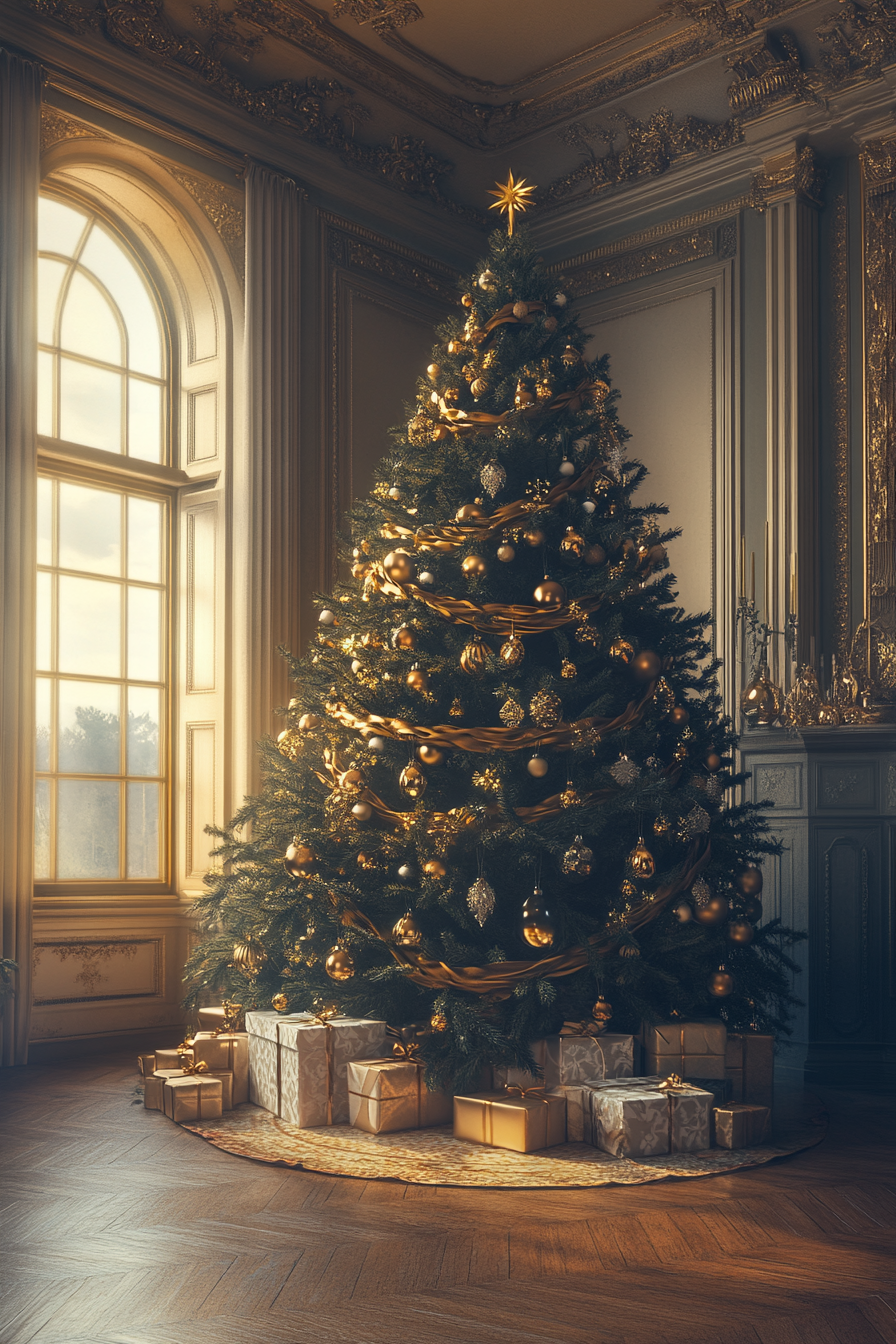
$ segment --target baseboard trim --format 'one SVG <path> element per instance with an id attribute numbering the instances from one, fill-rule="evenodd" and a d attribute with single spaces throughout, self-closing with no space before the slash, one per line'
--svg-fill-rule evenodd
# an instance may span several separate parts
<path id="1" fill-rule="evenodd" d="M 86 1036 L 40 1040 L 29 1042 L 28 1064 L 53 1063 L 76 1058 L 118 1050 L 132 1049 L 135 1053 L 150 1052 L 157 1048 L 172 1048 L 179 1044 L 191 1029 L 190 1023 L 176 1023 L 168 1025 L 118 1031 Z"/>

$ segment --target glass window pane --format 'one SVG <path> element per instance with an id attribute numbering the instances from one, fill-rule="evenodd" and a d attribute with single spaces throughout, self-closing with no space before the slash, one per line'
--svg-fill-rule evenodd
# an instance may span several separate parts
<path id="1" fill-rule="evenodd" d="M 159 833 L 160 790 L 159 784 L 129 783 L 127 787 L 127 855 L 126 874 L 129 879 L 142 878 L 158 878 L 160 874 Z"/>
<path id="2" fill-rule="evenodd" d="M 87 224 L 87 217 L 82 213 L 65 204 L 42 196 L 39 200 L 38 217 L 38 250 L 60 253 L 65 256 L 73 256 Z"/>
<path id="3" fill-rule="evenodd" d="M 133 686 L 128 689 L 127 766 L 127 774 L 141 776 L 156 776 L 160 774 L 160 690 Z"/>
<path id="4" fill-rule="evenodd" d="M 120 787 L 117 782 L 106 782 L 60 779 L 57 784 L 57 879 L 114 879 L 119 877 L 119 823 Z"/>
<path id="5" fill-rule="evenodd" d="M 50 796 L 51 782 L 47 780 L 37 780 L 35 788 L 35 815 L 34 854 L 35 870 L 34 875 L 37 881 L 50 879 Z"/>
<path id="6" fill-rule="evenodd" d="M 122 452 L 122 375 L 64 358 L 61 362 L 60 407 L 60 424 L 59 435 L 63 440 L 118 453 Z"/>
<path id="7" fill-rule="evenodd" d="M 45 345 L 57 345 L 56 324 L 56 315 L 60 288 L 69 268 L 65 262 L 43 257 L 38 260 L 38 342 Z"/>
<path id="8" fill-rule="evenodd" d="M 52 726 L 51 713 L 52 682 L 46 678 L 38 678 L 36 685 L 36 770 L 41 771 L 48 771 L 50 767 L 51 730 Z"/>
<path id="9" fill-rule="evenodd" d="M 162 505 L 160 501 L 128 497 L 128 578 L 149 582 L 161 582 Z"/>
<path id="10" fill-rule="evenodd" d="M 128 433 L 128 452 L 130 456 L 159 463 L 162 455 L 161 386 L 129 378 Z"/>
<path id="11" fill-rule="evenodd" d="M 79 271 L 73 277 L 64 303 L 59 344 L 63 349 L 119 366 L 124 363 L 124 349 L 121 329 L 117 318 L 104 295 L 93 281 Z"/>
<path id="12" fill-rule="evenodd" d="M 129 354 L 128 363 L 131 369 L 157 377 L 162 377 L 161 339 L 157 314 L 145 282 L 137 267 L 114 237 L 97 225 L 93 229 L 81 257 L 81 262 L 101 280 L 120 308 L 127 330 Z"/>
<path id="13" fill-rule="evenodd" d="M 122 496 L 112 492 L 61 482 L 59 488 L 59 567 L 82 570 L 105 575 L 119 575 L 121 571 Z"/>
<path id="14" fill-rule="evenodd" d="M 116 677 L 121 674 L 121 590 L 118 584 L 96 580 L 76 578 L 62 575 L 59 579 L 59 667 L 61 671 L 90 675 Z"/>
<path id="15" fill-rule="evenodd" d="M 49 478 L 39 477 L 37 485 L 37 564 L 48 565 L 52 564 L 53 496 L 53 482 Z"/>
<path id="16" fill-rule="evenodd" d="M 161 644 L 160 635 L 160 594 L 158 590 L 128 587 L 128 678 L 136 680 L 159 681 L 160 677 Z"/>
<path id="17" fill-rule="evenodd" d="M 59 772 L 91 774 L 119 774 L 121 768 L 120 687 L 105 683 L 73 682 L 64 680 L 59 682 L 58 767 Z"/>
<path id="18" fill-rule="evenodd" d="M 37 576 L 36 643 L 36 664 L 39 669 L 52 670 L 52 575 L 40 571 Z"/>
<path id="19" fill-rule="evenodd" d="M 37 433 L 47 437 L 54 436 L 54 423 L 53 416 L 55 355 L 41 350 L 38 354 L 37 381 Z"/>

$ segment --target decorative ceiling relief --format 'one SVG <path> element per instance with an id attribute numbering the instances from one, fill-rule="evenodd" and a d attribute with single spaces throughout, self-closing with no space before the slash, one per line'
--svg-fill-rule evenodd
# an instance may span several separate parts
<path id="1" fill-rule="evenodd" d="M 403 27 L 422 18 L 422 12 L 412 0 L 395 0 L 394 4 L 387 0 L 334 0 L 333 9 L 333 17 L 350 16 L 360 27 L 369 23 L 373 30 L 381 35 L 396 28 Z"/>

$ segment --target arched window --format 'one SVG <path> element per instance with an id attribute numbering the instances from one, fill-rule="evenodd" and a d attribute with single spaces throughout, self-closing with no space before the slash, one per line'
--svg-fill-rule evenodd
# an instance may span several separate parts
<path id="1" fill-rule="evenodd" d="M 137 464 L 168 462 L 169 362 L 163 322 L 147 277 L 120 239 L 90 211 L 44 195 L 39 209 L 39 410 L 37 691 L 36 880 L 48 883 L 156 884 L 168 881 L 168 826 L 169 544 L 172 495 Z M 119 466 L 111 454 L 132 460 Z"/>

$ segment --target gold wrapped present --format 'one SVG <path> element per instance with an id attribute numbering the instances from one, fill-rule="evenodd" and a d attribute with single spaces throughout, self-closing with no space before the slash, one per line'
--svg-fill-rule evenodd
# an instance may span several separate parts
<path id="1" fill-rule="evenodd" d="M 730 1149 L 744 1148 L 765 1143 L 769 1138 L 771 1126 L 770 1109 L 766 1106 L 732 1102 L 718 1107 L 714 1108 L 715 1140 L 718 1146 Z"/>
<path id="2" fill-rule="evenodd" d="M 160 1071 L 156 1071 L 144 1077 L 144 1107 L 148 1109 L 163 1111 L 164 1107 L 163 1095 L 166 1078 L 184 1076 L 182 1069 L 176 1068 Z"/>
<path id="3" fill-rule="evenodd" d="M 215 1073 L 228 1073 L 232 1075 L 232 1107 L 249 1100 L 249 1039 L 247 1033 L 227 1033 L 199 1032 L 193 1039 L 193 1057 L 195 1061 L 205 1063 L 209 1071 Z"/>
<path id="4" fill-rule="evenodd" d="M 164 1079 L 163 1104 L 165 1114 L 177 1123 L 220 1118 L 222 1114 L 222 1078 L 202 1073 L 193 1073 Z"/>
<path id="5" fill-rule="evenodd" d="M 424 1079 L 424 1066 L 412 1058 L 392 1058 L 349 1062 L 347 1066 L 349 1121 L 355 1127 L 373 1134 L 447 1124 L 451 1123 L 453 1110 L 452 1097 L 443 1091 L 428 1091 Z"/>
<path id="6" fill-rule="evenodd" d="M 156 1064 L 156 1058 L 155 1054 L 145 1053 L 137 1056 L 138 1069 L 142 1077 L 146 1078 L 150 1076 L 155 1072 Z"/>
<path id="7" fill-rule="evenodd" d="M 561 1144 L 566 1141 L 566 1099 L 560 1095 L 547 1093 L 541 1088 L 510 1087 L 500 1093 L 454 1097 L 454 1137 L 473 1142 L 520 1152 L 531 1152 Z"/>
<path id="8" fill-rule="evenodd" d="M 715 1019 L 697 1020 L 642 1025 L 642 1041 L 644 1049 L 643 1067 L 645 1075 L 660 1075 L 675 1074 L 682 1077 L 724 1079 L 726 1075 L 726 1029 L 724 1023 Z"/>
<path id="9" fill-rule="evenodd" d="M 241 1004 L 225 1000 L 222 1006 L 203 1008 L 198 1009 L 199 1030 L 205 1032 L 211 1032 L 218 1034 L 238 1033 L 241 1029 L 243 1013 Z"/>
<path id="10" fill-rule="evenodd" d="M 155 1051 L 155 1071 L 181 1068 L 184 1059 L 193 1060 L 192 1048 L 184 1044 L 174 1049 L 164 1049 Z"/>
<path id="11" fill-rule="evenodd" d="M 713 1096 L 708 1092 L 681 1082 L 680 1078 L 673 1075 L 665 1079 L 659 1077 L 612 1080 L 593 1084 L 587 1090 L 591 1098 L 594 1145 L 615 1156 L 646 1157 L 669 1153 L 706 1150 L 711 1146 L 711 1115 Z"/>
<path id="12" fill-rule="evenodd" d="M 593 1021 L 565 1023 L 559 1034 L 535 1040 L 530 1044 L 544 1088 L 548 1091 L 597 1079 L 633 1076 L 634 1036 L 621 1034 L 597 1034 Z M 509 1085 L 529 1087 L 537 1084 L 533 1075 L 521 1069 L 506 1066 L 496 1066 L 493 1071 L 495 1088 Z"/>
<path id="13" fill-rule="evenodd" d="M 725 1076 L 732 1082 L 732 1097 L 735 1101 L 771 1107 L 773 1103 L 774 1085 L 774 1036 L 769 1034 L 744 1032 L 728 1034 L 725 1064 Z"/>

